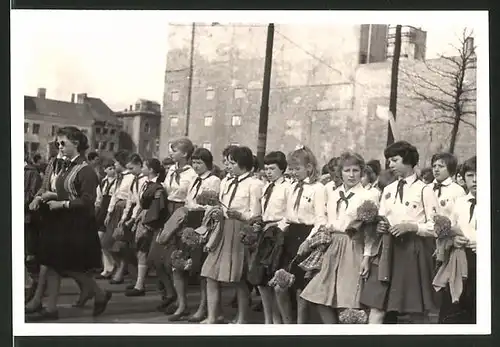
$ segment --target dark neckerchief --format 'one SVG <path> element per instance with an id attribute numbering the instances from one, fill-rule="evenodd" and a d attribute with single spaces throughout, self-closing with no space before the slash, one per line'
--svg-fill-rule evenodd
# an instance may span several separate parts
<path id="1" fill-rule="evenodd" d="M 206 177 L 202 178 L 200 177 L 202 176 L 198 176 L 193 183 L 193 184 L 191 187 L 190 192 L 194 189 L 196 189 L 195 193 L 193 197 L 194 198 L 196 198 L 198 194 L 203 181 L 207 179 L 212 176 L 214 175 L 210 172 Z"/>
<path id="2" fill-rule="evenodd" d="M 350 197 L 351 199 L 354 195 L 354 191 L 353 193 L 352 191 L 346 196 L 344 191 L 340 190 L 339 193 L 340 198 L 337 200 L 336 205 L 336 210 L 337 214 L 338 214 L 340 210 L 340 206 L 342 202 L 345 202 L 346 206 L 346 210 L 348 207 Z"/>
<path id="3" fill-rule="evenodd" d="M 240 179 L 241 178 L 237 177 L 233 178 L 233 179 L 229 185 L 227 192 L 227 194 L 232 187 L 234 187 L 233 188 L 229 201 L 228 206 L 227 204 L 228 209 L 230 208 L 231 204 L 234 199 L 238 187 L 241 182 L 251 177 L 253 177 L 249 174 L 244 177 Z"/>
<path id="4" fill-rule="evenodd" d="M 471 222 L 474 212 L 476 204 L 476 198 L 471 198 L 467 200 L 471 203 L 469 211 L 470 214 L 469 223 Z"/>

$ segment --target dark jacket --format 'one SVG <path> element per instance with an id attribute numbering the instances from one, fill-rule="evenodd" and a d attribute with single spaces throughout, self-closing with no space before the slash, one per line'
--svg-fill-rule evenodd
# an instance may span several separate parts
<path id="1" fill-rule="evenodd" d="M 24 169 L 24 193 L 25 219 L 25 223 L 31 223 L 31 214 L 29 210 L 29 205 L 39 190 L 42 184 L 42 180 L 40 175 L 36 167 L 30 164 L 27 164 Z"/>

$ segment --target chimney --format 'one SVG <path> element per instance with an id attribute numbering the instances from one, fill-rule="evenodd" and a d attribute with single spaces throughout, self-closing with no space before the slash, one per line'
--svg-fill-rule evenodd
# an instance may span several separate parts
<path id="1" fill-rule="evenodd" d="M 47 98 L 46 97 L 46 88 L 38 88 L 37 93 L 37 97 L 43 99 Z"/>
<path id="2" fill-rule="evenodd" d="M 134 106 L 130 105 L 129 107 L 129 111 L 132 111 L 132 107 Z"/>
<path id="3" fill-rule="evenodd" d="M 77 103 L 81 104 L 84 103 L 87 97 L 87 94 L 85 93 L 81 93 L 77 94 Z"/>
<path id="4" fill-rule="evenodd" d="M 467 37 L 465 41 L 464 46 L 465 54 L 467 55 L 474 54 L 474 38 L 472 37 Z"/>
<path id="5" fill-rule="evenodd" d="M 71 103 L 74 103 L 75 101 L 75 95 L 73 92 L 71 95 Z"/>

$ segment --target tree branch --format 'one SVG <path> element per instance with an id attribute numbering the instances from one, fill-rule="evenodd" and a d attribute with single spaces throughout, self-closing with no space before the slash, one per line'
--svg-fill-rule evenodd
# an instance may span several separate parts
<path id="1" fill-rule="evenodd" d="M 476 125 L 473 124 L 467 121 L 462 118 L 461 117 L 460 121 L 465 124 L 473 128 L 474 129 L 476 129 Z"/>

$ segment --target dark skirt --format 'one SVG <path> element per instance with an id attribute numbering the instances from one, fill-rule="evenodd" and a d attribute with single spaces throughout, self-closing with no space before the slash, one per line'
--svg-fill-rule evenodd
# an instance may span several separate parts
<path id="1" fill-rule="evenodd" d="M 100 242 L 97 230 L 97 224 L 95 218 L 94 211 L 83 211 L 62 209 L 58 210 L 50 211 L 46 205 L 42 203 L 41 210 L 43 217 L 42 227 L 40 233 L 38 253 L 40 264 L 50 267 L 59 272 L 85 272 L 102 267 Z"/>
<path id="2" fill-rule="evenodd" d="M 393 239 L 392 247 L 391 282 L 383 282 L 378 280 L 378 268 L 377 257 L 371 266 L 369 275 L 362 288 L 359 302 L 366 307 L 379 309 L 387 312 L 410 313 L 438 313 L 438 296 L 432 285 L 435 269 L 433 254 L 435 249 L 435 238 L 421 237 L 408 232 L 401 237 Z"/>
<path id="3" fill-rule="evenodd" d="M 303 290 L 309 281 L 311 278 L 305 279 L 306 272 L 298 266 L 307 256 L 297 256 L 297 253 L 300 246 L 306 239 L 313 228 L 313 225 L 297 224 L 290 224 L 284 235 L 284 244 L 279 267 L 288 271 L 295 276 L 295 281 L 292 287 L 296 290 Z"/>
<path id="4" fill-rule="evenodd" d="M 170 239 L 166 245 L 162 245 L 157 242 L 155 236 L 149 252 L 148 258 L 148 262 L 153 265 L 157 267 L 161 265 L 168 269 L 172 268 L 171 256 L 174 251 L 182 246 L 179 235 L 173 235 Z M 176 210 L 184 206 L 184 203 L 169 201 L 168 200 L 167 205 L 168 219 Z"/>
<path id="5" fill-rule="evenodd" d="M 130 250 L 130 243 L 132 242 L 133 236 L 130 228 L 123 226 L 124 229 L 123 236 L 117 239 L 113 235 L 121 219 L 126 206 L 126 199 L 117 201 L 113 211 L 110 216 L 110 219 L 109 223 L 106 227 L 106 231 L 101 241 L 102 247 L 112 253 L 120 254 L 124 255 L 128 251 Z M 129 216 L 126 218 L 129 218 L 132 212 L 132 207 L 129 212 Z"/>
<path id="6" fill-rule="evenodd" d="M 449 287 L 442 291 L 442 299 L 439 316 L 439 324 L 476 324 L 476 262 L 476 254 L 471 249 L 467 248 L 465 249 L 467 261 L 468 275 L 464 282 L 463 291 L 458 303 L 452 303 Z"/>
<path id="7" fill-rule="evenodd" d="M 107 213 L 107 209 L 108 209 L 111 198 L 111 196 L 109 195 L 104 195 L 102 198 L 101 204 L 96 214 L 96 219 L 98 230 L 99 231 L 106 231 L 106 227 L 105 227 L 104 223 Z"/>

